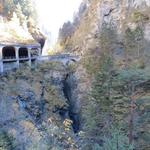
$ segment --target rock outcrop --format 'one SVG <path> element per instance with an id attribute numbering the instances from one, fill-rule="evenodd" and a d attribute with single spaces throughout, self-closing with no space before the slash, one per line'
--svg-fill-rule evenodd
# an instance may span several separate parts
<path id="1" fill-rule="evenodd" d="M 69 113 L 69 108 L 70 104 L 66 98 L 65 98 L 63 90 L 64 86 L 64 81 L 68 73 L 67 69 L 63 64 L 55 62 L 50 63 L 44 63 L 36 68 L 28 69 L 30 68 L 25 67 L 22 69 L 12 72 L 7 73 L 1 76 L 0 83 L 0 148 L 13 149 L 27 150 L 32 149 L 40 150 L 57 149 L 61 148 L 66 149 L 76 149 L 78 144 L 75 144 L 75 136 L 71 126 L 66 129 L 63 122 L 66 120 L 70 120 Z M 71 110 L 73 107 L 71 105 Z"/>

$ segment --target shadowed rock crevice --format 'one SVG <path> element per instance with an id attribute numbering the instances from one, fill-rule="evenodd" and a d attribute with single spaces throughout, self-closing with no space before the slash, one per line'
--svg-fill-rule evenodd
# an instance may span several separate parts
<path id="1" fill-rule="evenodd" d="M 67 74 L 65 79 L 63 83 L 63 90 L 65 98 L 68 100 L 68 104 L 69 106 L 68 110 L 68 114 L 70 118 L 73 122 L 72 126 L 75 133 L 77 133 L 79 131 L 80 127 L 80 116 L 79 114 L 80 110 L 80 106 L 77 98 L 77 94 L 76 90 L 77 86 L 77 82 L 75 76 L 74 77 L 73 73 L 69 73 L 71 74 Z"/>

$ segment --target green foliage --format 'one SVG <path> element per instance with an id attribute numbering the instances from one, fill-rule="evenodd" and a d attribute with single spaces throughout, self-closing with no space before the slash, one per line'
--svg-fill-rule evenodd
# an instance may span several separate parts
<path id="1" fill-rule="evenodd" d="M 39 64 L 38 63 L 37 69 L 41 72 L 45 72 L 51 69 L 57 71 L 64 71 L 65 69 L 64 65 L 63 64 L 63 63 L 55 61 L 51 62 L 47 62 Z"/>
<path id="2" fill-rule="evenodd" d="M 89 116 L 91 116 L 92 119 L 91 120 L 90 117 L 86 120 L 89 120 L 87 126 L 96 126 L 96 121 L 97 123 L 99 119 L 100 121 L 105 115 L 102 117 L 98 117 L 99 114 L 100 116 L 100 112 L 104 112 L 108 113 L 109 107 L 111 104 L 112 103 L 111 98 L 110 92 L 111 82 L 111 70 L 113 66 L 112 63 L 112 56 L 113 50 L 114 50 L 116 45 L 115 45 L 117 37 L 115 30 L 115 28 L 112 28 L 112 27 L 105 24 L 103 24 L 101 31 L 100 29 L 99 37 L 98 41 L 101 53 L 95 53 L 95 51 L 98 51 L 98 48 L 92 49 L 92 51 L 90 50 L 86 53 L 86 57 L 82 58 L 81 62 L 85 68 L 88 74 L 95 78 L 95 80 L 93 83 L 92 90 L 90 96 L 89 101 L 93 101 L 88 103 L 90 103 L 87 111 L 88 115 Z"/>
<path id="3" fill-rule="evenodd" d="M 106 54 L 104 55 L 112 56 L 112 53 L 115 48 L 117 39 L 117 34 L 115 33 L 117 33 L 115 28 L 114 28 L 110 25 L 108 26 L 107 24 L 103 24 L 102 27 L 101 31 L 100 32 L 100 39 L 99 43 L 100 41 L 100 46 L 102 53 Z"/>
<path id="4" fill-rule="evenodd" d="M 111 83 L 111 78 L 112 80 L 111 75 L 112 63 L 111 58 L 107 57 L 108 56 L 103 56 L 102 61 L 100 66 L 100 70 L 97 74 L 95 78 L 95 81 L 93 83 L 93 87 L 91 93 L 92 98 L 94 98 L 95 99 L 98 104 L 99 102 L 100 108 L 102 103 L 103 105 L 101 109 L 101 111 L 105 111 L 104 112 L 108 110 L 109 109 L 108 107 L 111 103 L 110 93 Z M 106 107 L 103 106 L 106 105 Z"/>
<path id="5" fill-rule="evenodd" d="M 108 136 L 104 136 L 104 142 L 103 146 L 100 147 L 99 150 L 133 150 L 133 145 L 129 145 L 128 140 L 128 139 L 127 135 L 122 132 L 121 129 L 113 128 L 111 128 L 110 131 L 110 135 Z"/>
<path id="6" fill-rule="evenodd" d="M 129 68 L 131 69 L 118 71 L 118 72 L 112 85 L 113 85 L 113 89 L 120 95 L 121 95 L 120 99 L 117 100 L 115 96 L 114 99 L 116 101 L 113 105 L 114 105 L 113 109 L 114 113 L 114 116 L 115 120 L 118 120 L 118 116 L 121 116 L 120 111 L 121 109 L 123 112 L 122 119 L 120 119 L 124 122 L 126 121 L 123 119 L 129 117 L 130 119 L 131 120 L 127 123 L 130 124 L 124 128 L 127 130 L 129 130 L 129 137 L 131 143 L 133 141 L 133 137 L 135 133 L 139 133 L 139 129 L 137 129 L 138 126 L 142 126 L 145 124 L 144 121 L 140 123 L 140 125 L 136 123 L 140 120 L 141 116 L 137 119 L 135 114 L 137 114 L 138 108 L 140 106 L 143 112 L 144 111 L 147 109 L 141 105 L 141 106 L 138 103 L 139 101 L 142 102 L 142 96 L 143 96 L 150 91 L 149 81 L 150 75 L 149 71 L 147 70 L 138 69 L 134 68 Z M 119 113 L 118 115 L 116 112 L 117 110 Z M 126 99 L 126 101 L 123 100 Z M 118 103 L 116 102 L 118 101 L 119 101 Z M 142 136 L 139 137 L 142 138 Z"/>
<path id="7" fill-rule="evenodd" d="M 136 11 L 131 15 L 133 16 L 131 16 L 133 21 L 135 22 L 139 22 L 148 21 L 150 19 L 149 16 L 141 12 L 137 11 Z"/>
<path id="8" fill-rule="evenodd" d="M 18 18 L 19 16 L 22 22 L 22 19 L 26 17 L 27 18 L 32 17 L 35 21 L 36 19 L 36 12 L 35 8 L 30 0 L 7 0 L 3 2 L 3 12 L 4 16 L 6 16 L 8 18 L 12 17 L 13 12 L 15 12 L 18 14 Z M 19 12 L 20 14 L 17 13 Z"/>
<path id="9" fill-rule="evenodd" d="M 123 80 L 127 82 L 128 81 L 132 80 L 132 81 L 136 82 L 143 79 L 148 79 L 149 73 L 145 70 L 133 68 L 131 68 L 127 70 L 123 70 L 119 71 L 119 75 L 118 78 L 119 80 Z"/>
<path id="10" fill-rule="evenodd" d="M 0 150 L 10 150 L 14 149 L 13 140 L 14 139 L 10 136 L 4 131 L 0 130 Z"/>
<path id="11" fill-rule="evenodd" d="M 102 135 L 106 135 L 109 134 L 109 129 L 111 125 L 112 124 L 121 123 L 125 124 L 127 122 L 123 119 L 128 117 L 132 114 L 130 114 L 131 96 L 135 95 L 136 97 L 135 101 L 136 100 L 140 100 L 140 95 L 149 90 L 150 88 L 148 85 L 146 87 L 146 81 L 147 83 L 150 77 L 150 74 L 148 70 L 146 70 L 135 68 L 131 68 L 123 70 L 117 71 L 113 69 L 113 63 L 110 57 L 104 55 L 101 60 L 99 71 L 95 76 L 95 79 L 93 83 L 91 93 L 88 98 L 88 105 L 85 112 L 86 114 L 86 127 L 88 134 L 89 138 L 94 136 L 94 141 L 100 141 L 102 137 Z M 115 144 L 116 138 L 119 137 L 120 141 L 119 140 L 120 143 L 124 141 L 126 136 L 119 131 L 115 131 L 112 139 L 109 135 L 109 138 L 105 138 L 105 142 L 107 143 L 104 150 L 110 150 L 112 146 L 114 150 L 116 150 L 116 145 L 113 146 L 111 145 Z M 125 147 L 125 142 L 124 144 L 120 144 L 119 150 L 124 149 L 132 149 L 132 147 Z M 125 129 L 125 131 L 129 131 L 129 126 L 127 125 L 121 128 Z M 136 132 L 137 132 L 134 127 L 133 129 L 135 133 Z M 133 127 L 134 125 L 134 119 L 133 117 Z"/>
<path id="12" fill-rule="evenodd" d="M 93 46 L 94 48 L 88 50 L 85 55 L 87 56 L 83 58 L 82 59 L 81 61 L 86 70 L 89 75 L 94 76 L 98 73 L 101 66 L 101 62 L 105 59 L 103 59 L 103 54 L 105 58 L 105 56 L 107 56 L 112 58 L 113 52 L 116 46 L 117 37 L 115 28 L 112 27 L 105 24 L 104 25 L 103 23 L 102 28 L 99 32 L 98 37 L 98 47 L 94 47 L 95 45 Z"/>
<path id="13" fill-rule="evenodd" d="M 100 145 L 96 143 L 97 144 L 95 144 L 92 146 L 92 150 L 100 150 L 101 149 Z"/>
<path id="14" fill-rule="evenodd" d="M 132 94 L 138 90 L 137 88 L 142 88 L 140 89 L 144 88 L 139 86 L 139 85 L 144 82 L 148 80 L 150 76 L 150 74 L 148 70 L 137 69 L 135 68 L 131 68 L 127 70 L 124 70 L 118 71 L 117 76 L 116 76 L 113 84 L 113 88 L 116 90 L 119 90 L 120 92 L 121 93 L 128 97 L 132 95 Z"/>
<path id="15" fill-rule="evenodd" d="M 125 37 L 124 39 L 125 49 L 128 54 L 128 55 L 132 56 L 136 56 L 138 57 L 143 54 L 144 44 L 144 35 L 143 30 L 142 28 L 138 26 L 135 30 L 131 30 L 129 27 L 125 32 Z"/>
<path id="16" fill-rule="evenodd" d="M 123 124 L 122 128 L 123 128 L 125 133 L 130 132 L 138 133 L 135 127 L 135 118 L 133 117 L 131 126 L 130 128 L 129 121 L 127 124 L 127 118 L 131 118 L 134 114 L 135 110 L 131 113 L 131 105 L 134 107 L 136 102 L 131 102 L 131 96 L 136 95 L 136 100 L 140 100 L 140 96 L 150 87 L 140 86 L 149 80 L 150 76 L 149 71 L 143 69 L 144 63 L 143 59 L 144 41 L 144 35 L 142 26 L 140 24 L 133 30 L 129 28 L 125 31 L 124 42 L 124 46 L 126 54 L 126 59 L 128 68 L 121 70 L 114 70 L 113 65 L 113 51 L 116 45 L 117 37 L 114 29 L 110 28 L 107 26 L 103 26 L 99 40 L 101 52 L 101 57 L 97 57 L 97 54 L 89 52 L 89 57 L 86 57 L 83 62 L 84 66 L 89 74 L 92 74 L 92 77 L 94 77 L 94 81 L 92 85 L 92 89 L 87 99 L 87 106 L 85 106 L 84 116 L 85 120 L 85 128 L 87 132 L 87 136 L 93 140 L 91 144 L 93 150 L 117 150 L 116 145 L 117 140 L 119 144 L 118 150 L 131 150 L 134 148 L 128 144 L 128 139 L 127 135 L 120 130 L 114 129 L 110 135 L 109 129 L 112 124 L 114 125 L 119 123 Z M 133 58 L 139 58 L 142 63 L 141 67 L 135 67 L 128 63 Z M 105 139 L 103 147 L 101 147 L 97 144 L 93 144 L 94 143 L 100 143 L 105 134 Z M 133 133 L 132 138 L 133 140 Z"/>
<path id="17" fill-rule="evenodd" d="M 86 122 L 86 126 L 88 131 L 91 135 L 95 135 L 96 136 L 94 137 L 99 139 L 100 134 L 104 131 L 100 129 L 101 126 L 102 128 L 107 121 L 109 121 L 106 119 L 110 119 L 109 116 L 109 111 L 110 113 L 112 103 L 111 98 L 111 84 L 112 80 L 111 76 L 112 70 L 112 62 L 110 57 L 104 55 L 103 58 L 102 60 L 101 58 L 101 63 L 99 71 L 95 76 L 95 80 L 92 87 L 91 93 L 89 96 L 89 104 L 86 113 L 87 113 Z"/>
<path id="18" fill-rule="evenodd" d="M 112 91 L 113 106 L 114 104 L 113 108 L 115 113 L 114 115 L 116 116 L 116 121 L 120 114 L 120 117 L 122 113 L 122 115 L 126 115 L 129 114 L 129 108 L 130 100 L 131 96 L 135 95 L 136 96 L 136 100 L 140 99 L 140 95 L 145 93 L 147 89 L 143 86 L 142 88 L 142 84 L 149 80 L 150 76 L 150 74 L 148 70 L 144 70 L 135 68 L 131 68 L 127 70 L 121 70 L 116 72 L 116 74 L 113 78 L 112 85 L 113 93 Z M 122 116 L 122 121 L 123 119 L 124 116 Z M 147 88 L 149 88 L 148 86 Z"/>
<path id="19" fill-rule="evenodd" d="M 83 65 L 86 70 L 86 72 L 90 75 L 95 75 L 99 69 L 100 59 L 100 57 L 98 56 L 94 56 L 91 54 L 86 54 L 86 57 L 82 58 L 81 62 L 82 62 Z"/>
<path id="20" fill-rule="evenodd" d="M 67 68 L 68 72 L 75 72 L 77 68 L 78 64 L 73 62 L 69 62 L 67 65 Z"/>
<path id="21" fill-rule="evenodd" d="M 20 20 L 20 24 L 23 25 L 23 24 L 26 20 L 26 16 L 23 14 L 22 9 L 19 3 L 16 7 L 16 14 L 17 16 Z"/>

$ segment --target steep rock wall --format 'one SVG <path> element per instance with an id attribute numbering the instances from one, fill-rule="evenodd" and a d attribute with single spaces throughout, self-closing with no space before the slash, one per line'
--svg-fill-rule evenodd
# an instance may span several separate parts
<path id="1" fill-rule="evenodd" d="M 99 0 L 96 0 L 92 1 L 86 1 L 88 7 L 85 9 L 81 17 L 79 22 L 71 36 L 68 37 L 64 44 L 65 44 L 67 50 L 81 55 L 85 55 L 88 51 L 92 51 L 92 53 L 95 53 L 96 51 L 100 51 L 100 46 L 99 37 L 101 33 L 103 30 L 104 26 L 110 28 L 115 31 L 116 37 L 117 38 L 116 43 L 115 41 L 116 46 L 114 50 L 114 55 L 116 56 L 118 52 L 118 49 L 123 49 L 123 50 L 122 54 L 125 50 L 121 47 L 124 43 L 124 37 L 125 33 L 128 28 L 132 31 L 134 31 L 137 27 L 141 27 L 140 28 L 143 33 L 145 45 L 143 52 L 149 52 L 150 30 L 149 32 L 150 26 L 150 16 L 149 9 L 150 5 L 149 1 L 144 0 L 140 1 L 139 0 L 131 1 L 125 0 L 121 1 L 115 0 L 105 0 L 97 1 Z"/>

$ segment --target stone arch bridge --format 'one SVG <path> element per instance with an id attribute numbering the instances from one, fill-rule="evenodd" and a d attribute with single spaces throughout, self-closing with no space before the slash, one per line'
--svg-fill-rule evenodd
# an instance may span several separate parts
<path id="1" fill-rule="evenodd" d="M 37 61 L 39 62 L 46 61 L 51 61 L 49 62 L 54 61 L 62 62 L 65 66 L 66 65 L 71 62 L 77 62 L 81 59 L 79 58 L 81 57 L 69 54 L 57 54 L 57 55 L 43 56 L 38 57 Z"/>

